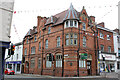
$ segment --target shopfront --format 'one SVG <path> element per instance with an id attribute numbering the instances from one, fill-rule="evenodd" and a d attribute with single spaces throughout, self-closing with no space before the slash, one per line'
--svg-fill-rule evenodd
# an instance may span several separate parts
<path id="1" fill-rule="evenodd" d="M 6 62 L 6 68 L 7 68 L 11 69 L 15 71 L 15 74 L 20 74 L 21 72 L 21 61 L 13 61 L 9 62 Z"/>
<path id="2" fill-rule="evenodd" d="M 98 60 L 99 64 L 99 68 L 100 72 L 115 72 L 115 68 L 116 64 L 115 66 L 116 57 L 115 55 L 117 54 L 114 53 L 108 53 L 104 54 L 106 53 L 103 53 L 99 54 L 99 62 Z"/>

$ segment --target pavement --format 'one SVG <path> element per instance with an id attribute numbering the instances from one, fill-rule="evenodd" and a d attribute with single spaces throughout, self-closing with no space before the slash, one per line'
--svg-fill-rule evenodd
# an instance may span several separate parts
<path id="1" fill-rule="evenodd" d="M 21 74 L 9 75 L 5 75 L 5 80 L 29 80 L 27 79 L 32 80 L 62 80 L 60 79 L 65 80 L 120 80 L 120 72 L 117 73 L 113 72 L 111 73 L 101 73 L 100 76 L 87 76 L 73 77 L 61 77 L 51 76 L 45 75 L 31 74 Z"/>

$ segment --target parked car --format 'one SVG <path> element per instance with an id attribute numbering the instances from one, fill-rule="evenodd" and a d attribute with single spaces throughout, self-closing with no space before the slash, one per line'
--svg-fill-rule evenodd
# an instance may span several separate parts
<path id="1" fill-rule="evenodd" d="M 16 74 L 15 73 L 14 70 L 9 69 L 5 69 L 5 74 L 12 75 Z"/>

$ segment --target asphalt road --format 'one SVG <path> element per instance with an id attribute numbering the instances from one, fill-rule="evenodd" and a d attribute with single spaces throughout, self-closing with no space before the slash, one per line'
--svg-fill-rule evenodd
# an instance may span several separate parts
<path id="1" fill-rule="evenodd" d="M 87 79 L 89 78 L 7 78 L 4 80 L 118 80 L 120 79 L 112 78 L 96 78 L 98 79 L 92 78 Z"/>
<path id="2" fill-rule="evenodd" d="M 120 80 L 116 78 L 104 78 L 100 77 L 92 78 L 87 77 L 87 78 L 71 77 L 72 78 L 68 77 L 63 77 L 65 78 L 61 77 L 57 77 L 43 76 L 39 76 L 25 75 L 5 75 L 5 79 L 3 80 Z"/>

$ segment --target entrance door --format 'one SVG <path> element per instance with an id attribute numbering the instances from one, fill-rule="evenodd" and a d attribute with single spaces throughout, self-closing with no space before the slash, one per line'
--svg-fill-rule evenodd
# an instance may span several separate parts
<path id="1" fill-rule="evenodd" d="M 87 69 L 88 75 L 91 75 L 91 61 L 87 61 Z"/>

